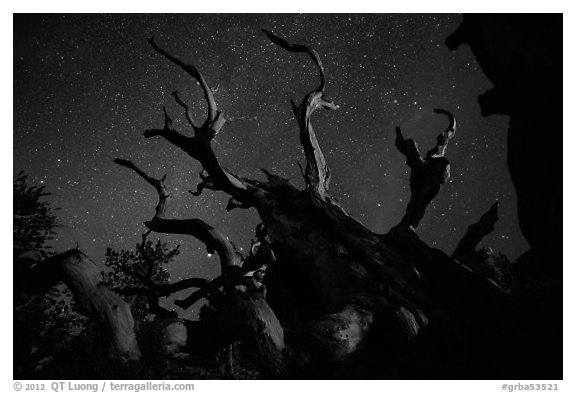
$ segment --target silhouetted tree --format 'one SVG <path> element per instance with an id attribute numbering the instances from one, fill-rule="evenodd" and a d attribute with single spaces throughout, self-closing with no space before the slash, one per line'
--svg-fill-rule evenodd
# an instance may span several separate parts
<path id="1" fill-rule="evenodd" d="M 444 155 L 446 146 L 455 129 L 455 118 L 446 110 L 435 110 L 450 117 L 450 125 L 439 136 L 436 148 L 414 165 L 411 183 L 412 201 L 405 217 L 412 217 L 385 235 L 373 233 L 348 214 L 329 194 L 330 171 L 312 125 L 312 113 L 321 108 L 335 110 L 339 107 L 325 95 L 325 73 L 318 53 L 309 46 L 291 43 L 265 30 L 270 41 L 286 50 L 309 54 L 318 70 L 320 78 L 318 87 L 306 94 L 300 103 L 292 102 L 306 163 L 302 171 L 306 186 L 300 191 L 287 180 L 266 171 L 267 181 L 247 179 L 221 166 L 212 145 L 214 139 L 230 121 L 218 107 L 212 90 L 198 68 L 177 58 L 149 39 L 154 49 L 189 75 L 199 84 L 207 104 L 207 117 L 202 121 L 193 120 L 189 107 L 175 91 L 172 95 L 181 107 L 193 134 L 189 137 L 176 129 L 165 107 L 163 128 L 145 130 L 144 138 L 162 137 L 202 165 L 201 181 L 193 194 L 198 195 L 205 190 L 221 191 L 231 196 L 226 209 L 253 208 L 258 213 L 268 240 L 262 248 L 268 259 L 265 280 L 266 294 L 249 289 L 243 276 L 250 269 L 225 235 L 198 218 L 178 219 L 166 218 L 170 194 L 164 185 L 165 176 L 157 180 L 129 160 L 115 159 L 117 164 L 132 170 L 155 188 L 159 198 L 155 213 L 144 225 L 153 232 L 190 235 L 205 243 L 208 250 L 219 255 L 222 274 L 176 305 L 185 308 L 221 287 L 224 296 L 210 333 L 214 345 L 223 347 L 237 340 L 252 343 L 259 356 L 262 372 L 275 376 L 324 376 L 357 377 L 361 374 L 380 377 L 422 376 L 450 369 L 446 364 L 457 356 L 460 362 L 455 374 L 470 375 L 495 371 L 481 362 L 486 347 L 477 348 L 477 342 L 489 343 L 492 338 L 483 328 L 488 324 L 497 324 L 502 308 L 506 306 L 506 292 L 493 281 L 472 271 L 442 252 L 431 248 L 421 241 L 414 231 L 426 208 L 449 176 L 449 162 Z M 407 155 L 404 140 L 399 134 L 397 147 Z M 198 338 L 189 336 L 190 348 Z M 466 352 L 480 355 L 462 357 Z"/>
<path id="2" fill-rule="evenodd" d="M 87 326 L 87 319 L 73 309 L 74 302 L 70 291 L 62 285 L 51 288 L 43 295 L 32 295 L 18 291 L 14 291 L 14 364 L 15 376 L 26 378 L 37 374 L 43 368 L 49 365 L 55 357 L 59 356 Z M 45 190 L 45 186 L 40 187 L 29 183 L 27 175 L 22 171 L 17 174 L 13 181 L 13 236 L 14 258 L 14 280 L 26 279 L 24 273 L 43 258 L 54 253 L 48 243 L 59 227 L 55 212 L 60 209 L 52 206 L 45 198 L 52 195 Z M 19 287 L 19 282 L 15 281 L 15 288 Z"/>
<path id="3" fill-rule="evenodd" d="M 212 142 L 231 120 L 218 108 L 213 90 L 197 67 L 172 55 L 150 38 L 149 43 L 157 52 L 192 77 L 203 93 L 207 108 L 206 119 L 193 119 L 188 104 L 174 91 L 172 97 L 183 110 L 191 136 L 178 131 L 165 107 L 163 127 L 144 131 L 144 138 L 162 137 L 201 165 L 200 181 L 193 196 L 208 190 L 226 193 L 230 198 L 225 210 L 254 208 L 260 219 L 257 245 L 246 258 L 238 253 L 228 237 L 199 218 L 170 218 L 168 212 L 169 192 L 163 178 L 152 177 L 132 161 L 118 158 L 114 162 L 135 172 L 155 189 L 159 198 L 152 218 L 144 223 L 148 231 L 191 236 L 204 243 L 209 254 L 218 254 L 222 274 L 210 281 L 193 277 L 174 283 L 153 279 L 169 250 L 148 243 L 145 234 L 137 252 L 108 252 L 109 262 L 125 275 L 136 278 L 135 286 L 117 289 L 146 295 L 151 306 L 158 298 L 189 288 L 198 287 L 190 296 L 174 303 L 184 309 L 203 298 L 218 299 L 201 321 L 187 321 L 161 310 L 155 320 L 138 326 L 146 341 L 158 343 L 153 353 L 171 354 L 229 349 L 237 340 L 254 348 L 263 375 L 277 377 L 396 378 L 506 378 L 547 377 L 548 368 L 541 374 L 533 364 L 525 370 L 526 361 L 515 353 L 521 343 L 529 348 L 544 330 L 537 323 L 523 335 L 517 333 L 528 321 L 537 322 L 526 305 L 542 300 L 539 290 L 529 291 L 517 286 L 517 271 L 508 268 L 507 261 L 484 249 L 477 250 L 478 242 L 492 230 L 497 218 L 495 206 L 469 228 L 452 256 L 424 244 L 415 231 L 428 206 L 448 179 L 450 164 L 444 151 L 455 130 L 455 119 L 449 111 L 435 110 L 448 115 L 451 124 L 438 136 L 437 145 L 422 159 L 414 142 L 405 139 L 398 128 L 396 144 L 412 171 L 410 180 L 411 200 L 402 221 L 386 234 L 374 233 L 346 212 L 329 193 L 330 171 L 312 124 L 312 115 L 319 109 L 336 110 L 340 107 L 325 95 L 325 73 L 319 54 L 309 46 L 291 43 L 265 30 L 271 42 L 288 51 L 308 54 L 319 72 L 320 84 L 292 106 L 306 163 L 302 171 L 305 189 L 298 189 L 287 180 L 265 170 L 266 180 L 247 179 L 221 166 Z M 82 266 L 80 276 L 63 275 L 81 304 L 105 329 L 111 359 L 125 361 L 141 358 L 128 305 L 105 290 L 82 254 L 67 253 L 31 269 L 31 277 L 48 289 L 58 280 L 45 273 L 55 266 L 69 274 L 71 266 Z M 246 277 L 266 265 L 263 287 Z M 558 319 L 558 315 L 540 312 L 537 316 Z M 98 294 L 96 303 L 85 297 L 86 293 Z M 500 353 L 512 354 L 504 360 Z"/>
<path id="4" fill-rule="evenodd" d="M 169 317 L 173 317 L 177 314 L 164 309 L 158 304 L 160 296 L 169 296 L 169 292 L 163 290 L 170 284 L 170 275 L 165 265 L 172 261 L 179 253 L 179 247 L 171 249 L 163 242 L 159 240 L 155 243 L 147 239 L 149 232 L 142 235 L 142 241 L 136 245 L 136 250 L 123 250 L 117 251 L 111 248 L 106 249 L 105 265 L 108 269 L 103 272 L 104 282 L 117 293 L 129 296 L 133 317 L 140 322 L 147 320 L 151 314 Z M 201 284 L 206 283 L 202 280 Z"/>
<path id="5" fill-rule="evenodd" d="M 101 336 L 104 340 L 106 350 L 110 358 L 120 360 L 136 359 L 140 356 L 135 336 L 132 316 L 128 305 L 102 284 L 100 270 L 80 250 L 76 249 L 57 254 L 51 252 L 47 242 L 55 232 L 58 225 L 53 207 L 43 198 L 50 195 L 43 187 L 28 184 L 26 175 L 19 173 L 14 180 L 14 253 L 13 257 L 14 289 L 15 364 L 17 373 L 25 373 L 35 368 L 39 361 L 47 357 L 46 352 L 57 352 L 53 346 L 49 345 L 49 341 L 64 346 L 67 341 L 58 336 L 55 331 L 66 332 L 69 339 L 82 330 L 83 319 L 77 314 L 66 313 L 70 305 L 63 298 L 73 298 L 70 303 L 77 310 L 96 321 Z M 48 349 L 39 352 L 40 347 Z M 63 282 L 65 287 L 59 286 Z"/>
<path id="6" fill-rule="evenodd" d="M 13 183 L 13 247 L 16 253 L 23 251 L 33 251 L 38 252 L 43 256 L 49 255 L 51 247 L 46 243 L 52 239 L 52 235 L 56 233 L 56 229 L 60 227 L 54 214 L 59 208 L 52 207 L 50 203 L 44 199 L 52 194 L 45 191 L 45 186 L 38 186 L 27 183 L 28 176 L 22 171 L 15 176 Z"/>

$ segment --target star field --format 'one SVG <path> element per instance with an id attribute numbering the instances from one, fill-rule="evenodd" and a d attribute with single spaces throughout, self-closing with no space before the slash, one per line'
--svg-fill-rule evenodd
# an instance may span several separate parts
<path id="1" fill-rule="evenodd" d="M 203 122 L 206 110 L 198 84 L 154 51 L 145 40 L 151 35 L 166 50 L 197 65 L 211 86 L 217 86 L 216 101 L 227 116 L 256 116 L 257 121 L 239 121 L 225 127 L 213 144 L 222 165 L 243 176 L 262 179 L 262 167 L 303 186 L 297 162 L 305 162 L 288 99 L 299 100 L 319 82 L 316 68 L 306 55 L 286 52 L 269 42 L 260 29 L 267 28 L 293 42 L 309 43 L 318 51 L 326 69 L 326 93 L 341 109 L 314 114 L 314 126 L 332 173 L 331 193 L 347 210 L 375 232 L 385 232 L 400 221 L 409 197 L 409 170 L 394 145 L 394 126 L 401 126 L 405 136 L 415 139 L 423 153 L 431 148 L 447 120 L 431 112 L 436 106 L 452 111 L 458 120 L 458 129 L 445 154 L 451 162 L 451 178 L 428 209 L 417 233 L 430 244 L 451 253 L 468 225 L 477 220 L 497 198 L 500 202 L 500 218 L 493 233 L 482 242 L 514 259 L 528 248 L 518 229 L 514 194 L 505 161 L 507 117 L 481 118 L 476 96 L 491 86 L 467 47 L 452 54 L 442 43 L 461 21 L 458 15 L 339 14 L 271 15 L 177 15 L 15 15 L 14 20 L 14 171 L 27 170 L 33 182 L 46 184 L 55 206 L 60 206 L 59 219 L 64 226 L 53 245 L 59 251 L 78 245 L 101 266 L 106 247 L 133 248 L 145 228 L 141 223 L 152 217 L 157 199 L 154 189 L 135 174 L 111 162 L 116 157 L 131 159 L 155 178 L 166 174 L 170 195 L 167 218 L 201 218 L 219 229 L 246 251 L 258 220 L 255 210 L 225 212 L 227 195 L 206 191 L 199 198 L 187 193 L 198 183 L 199 164 L 161 138 L 143 139 L 143 130 L 162 126 L 162 108 L 165 104 L 177 128 L 190 135 L 181 109 L 169 94 L 176 89 L 192 109 L 194 120 Z M 181 244 L 182 254 L 170 269 L 174 280 L 191 276 L 214 277 L 219 269 L 214 259 L 207 258 L 205 248 L 199 241 L 181 236 L 160 236 L 172 246 Z"/>

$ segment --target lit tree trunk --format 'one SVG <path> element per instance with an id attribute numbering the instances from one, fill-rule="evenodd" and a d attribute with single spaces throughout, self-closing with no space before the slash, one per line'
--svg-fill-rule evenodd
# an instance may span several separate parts
<path id="1" fill-rule="evenodd" d="M 85 254 L 78 250 L 72 250 L 53 256 L 28 267 L 28 269 L 15 269 L 15 291 L 31 294 L 38 293 L 42 294 L 60 282 L 64 282 L 73 294 L 80 311 L 97 322 L 101 332 L 103 343 L 109 358 L 122 363 L 140 359 L 140 353 L 134 329 L 134 322 L 129 305 L 112 291 L 103 285 L 100 271 L 96 266 Z M 16 258 L 15 263 L 21 265 L 20 261 Z"/>

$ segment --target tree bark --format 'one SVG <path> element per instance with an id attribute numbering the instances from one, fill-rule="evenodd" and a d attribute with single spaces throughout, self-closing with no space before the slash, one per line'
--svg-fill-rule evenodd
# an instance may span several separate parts
<path id="1" fill-rule="evenodd" d="M 128 304 L 112 291 L 103 285 L 100 272 L 93 262 L 87 258 L 80 250 L 71 250 L 64 253 L 50 257 L 34 265 L 26 272 L 20 272 L 19 276 L 15 276 L 15 290 L 30 293 L 44 293 L 60 282 L 64 282 L 72 292 L 81 312 L 96 320 L 102 335 L 102 339 L 108 355 L 111 360 L 121 362 L 135 361 L 141 357 L 134 329 L 134 321 Z"/>

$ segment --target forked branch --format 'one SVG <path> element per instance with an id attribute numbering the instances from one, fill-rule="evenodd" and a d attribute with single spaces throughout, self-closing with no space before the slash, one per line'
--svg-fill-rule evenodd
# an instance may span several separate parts
<path id="1" fill-rule="evenodd" d="M 450 178 L 450 163 L 444 156 L 448 141 L 454 136 L 455 132 L 456 122 L 454 116 L 448 111 L 441 109 L 434 109 L 434 113 L 447 115 L 449 119 L 449 124 L 447 128 L 439 134 L 436 146 L 427 153 L 426 157 L 422 158 L 417 145 L 415 141 L 411 139 L 405 139 L 402 134 L 400 127 L 396 127 L 396 140 L 395 144 L 397 148 L 406 158 L 406 164 L 411 168 L 410 181 L 410 186 L 411 196 L 404 217 L 399 225 L 411 227 L 414 229 L 418 226 L 424 215 L 427 207 L 430 203 L 437 195 L 446 181 Z"/>
<path id="2" fill-rule="evenodd" d="M 217 117 L 217 108 L 212 91 L 202 75 L 194 65 L 185 63 L 181 60 L 166 51 L 155 43 L 154 37 L 150 37 L 148 40 L 151 45 L 156 51 L 181 68 L 196 80 L 199 84 L 203 92 L 208 108 L 208 113 L 207 118 L 203 124 L 206 125 L 215 121 Z"/>
<path id="3" fill-rule="evenodd" d="M 263 30 L 270 40 L 284 49 L 291 52 L 303 52 L 309 54 L 318 68 L 320 73 L 320 84 L 318 88 L 308 93 L 303 99 L 299 105 L 292 101 L 293 110 L 298 122 L 300 130 L 300 140 L 303 147 L 307 163 L 305 174 L 305 178 L 307 189 L 311 190 L 316 196 L 323 200 L 327 197 L 330 178 L 330 172 L 312 126 L 311 121 L 311 116 L 317 109 L 322 108 L 334 110 L 339 107 L 323 94 L 325 85 L 324 69 L 318 54 L 315 50 L 308 46 L 300 44 L 292 44 L 280 37 L 267 30 Z"/>
<path id="4" fill-rule="evenodd" d="M 115 163 L 133 170 L 156 188 L 159 195 L 159 203 L 156 209 L 157 212 L 151 220 L 144 223 L 148 229 L 159 233 L 184 234 L 192 236 L 203 242 L 210 253 L 217 252 L 219 256 L 226 290 L 231 290 L 235 283 L 235 278 L 232 273 L 240 266 L 241 262 L 232 245 L 225 236 L 201 219 L 164 219 L 165 204 L 168 194 L 164 186 L 163 180 L 154 179 L 129 160 L 115 159 Z"/>
<path id="5" fill-rule="evenodd" d="M 211 185 L 207 187 L 208 183 L 199 185 L 198 193 L 204 188 L 210 188 L 216 190 L 222 190 L 245 204 L 250 205 L 250 195 L 246 192 L 248 187 L 245 181 L 221 166 L 212 148 L 212 141 L 222 128 L 226 124 L 236 120 L 248 120 L 253 118 L 238 118 L 227 120 L 217 108 L 212 89 L 208 85 L 204 77 L 194 65 L 185 63 L 156 44 L 152 36 L 149 41 L 153 48 L 159 53 L 193 77 L 199 83 L 208 106 L 208 116 L 201 126 L 197 126 L 191 118 L 189 106 L 184 102 L 176 91 L 172 93 L 176 103 L 184 109 L 186 118 L 188 122 L 194 131 L 194 137 L 186 137 L 173 129 L 171 120 L 165 122 L 163 129 L 154 129 L 145 131 L 144 136 L 148 138 L 156 136 L 161 136 L 184 151 L 200 163 L 209 176 Z"/>
<path id="6" fill-rule="evenodd" d="M 163 218 L 165 214 L 166 208 L 166 202 L 170 195 L 167 193 L 164 183 L 166 176 L 165 174 L 161 179 L 157 179 L 153 178 L 148 175 L 131 161 L 117 158 L 113 160 L 118 165 L 126 167 L 133 170 L 155 188 L 158 194 L 159 198 L 158 203 L 156 207 L 156 213 L 153 219 Z"/>
<path id="7" fill-rule="evenodd" d="M 191 117 L 190 113 L 190 109 L 188 105 L 180 98 L 177 91 L 173 91 L 171 94 L 174 98 L 177 104 L 178 104 L 183 108 L 185 112 L 185 116 L 189 124 L 192 128 L 193 130 L 197 130 L 198 127 L 195 125 Z"/>

